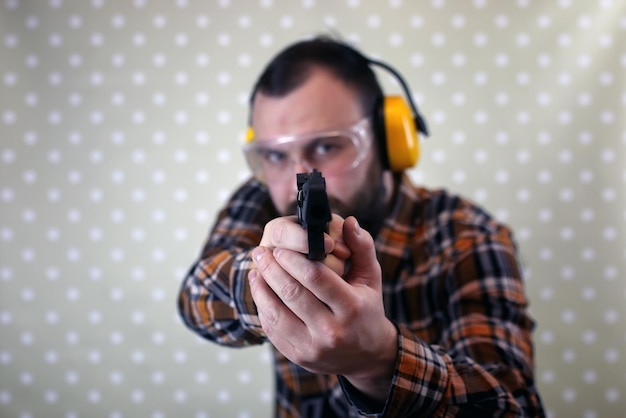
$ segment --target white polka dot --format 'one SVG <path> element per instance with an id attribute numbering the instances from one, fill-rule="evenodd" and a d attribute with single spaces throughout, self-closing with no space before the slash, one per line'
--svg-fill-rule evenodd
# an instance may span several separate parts
<path id="1" fill-rule="evenodd" d="M 474 45 L 477 47 L 481 47 L 485 46 L 488 42 L 488 36 L 484 33 L 477 33 L 473 38 Z"/>
<path id="2" fill-rule="evenodd" d="M 569 309 L 564 311 L 561 314 L 561 318 L 562 322 L 566 323 L 570 323 L 575 322 L 576 316 L 575 312 Z"/>
<path id="3" fill-rule="evenodd" d="M 583 288 L 581 297 L 582 295 L 583 300 L 588 300 L 586 301 L 592 300 L 596 298 L 596 292 L 595 288 L 591 287 L 585 287 L 587 288 Z"/>
<path id="4" fill-rule="evenodd" d="M 509 180 L 509 176 L 510 178 L 509 172 L 505 170 L 497 170 L 495 174 L 495 179 L 496 183 L 503 184 L 507 183 Z"/>
<path id="5" fill-rule="evenodd" d="M 143 391 L 139 389 L 133 389 L 135 390 L 131 391 L 131 398 L 134 403 L 143 403 L 144 399 L 145 396 Z"/>
<path id="6" fill-rule="evenodd" d="M 157 385 L 163 385 L 161 384 L 165 383 L 166 379 L 165 375 L 163 371 L 158 370 L 154 372 L 153 372 L 151 376 L 151 382 Z"/>
<path id="7" fill-rule="evenodd" d="M 177 47 L 184 47 L 188 45 L 189 41 L 189 36 L 185 33 L 177 33 L 174 38 L 174 42 Z"/>
<path id="8" fill-rule="evenodd" d="M 603 272 L 604 277 L 609 280 L 613 280 L 618 277 L 619 272 L 618 271 L 617 267 L 613 266 L 606 266 Z"/>
<path id="9" fill-rule="evenodd" d="M 433 84 L 437 85 L 441 85 L 445 83 L 446 79 L 445 74 L 444 74 L 440 72 L 437 72 L 433 74 L 431 80 Z"/>
<path id="10" fill-rule="evenodd" d="M 65 382 L 69 385 L 73 385 L 77 384 L 80 380 L 80 376 L 77 371 L 71 370 L 65 374 Z"/>
<path id="11" fill-rule="evenodd" d="M 563 391 L 562 396 L 563 400 L 567 403 L 572 403 L 576 400 L 577 396 L 577 393 L 575 389 L 571 388 L 567 388 Z"/>
<path id="12" fill-rule="evenodd" d="M 518 190 L 516 194 L 517 200 L 521 202 L 526 202 L 530 199 L 532 194 L 529 189 L 523 188 L 519 190 Z"/>
<path id="13" fill-rule="evenodd" d="M 122 384 L 124 380 L 124 374 L 118 370 L 113 370 L 109 375 L 109 379 L 112 384 L 116 386 Z"/>
<path id="14" fill-rule="evenodd" d="M 616 323 L 619 319 L 619 314 L 616 310 L 612 309 L 611 309 L 604 311 L 604 319 L 606 323 Z"/>
<path id="15" fill-rule="evenodd" d="M 621 396 L 620 390 L 617 388 L 610 388 L 605 391 L 605 399 L 610 403 L 614 403 L 619 401 Z"/>
<path id="16" fill-rule="evenodd" d="M 49 404 L 55 404 L 58 400 L 58 393 L 52 390 L 47 390 L 46 392 L 45 390 L 44 397 L 45 401 Z"/>
<path id="17" fill-rule="evenodd" d="M 411 27 L 415 29 L 420 28 L 424 25 L 424 19 L 422 16 L 418 15 L 412 15 L 410 19 L 410 23 Z"/>
<path id="18" fill-rule="evenodd" d="M 554 371 L 550 370 L 544 370 L 540 372 L 541 378 L 541 380 L 545 383 L 551 383 L 554 381 L 555 377 Z"/>
<path id="19" fill-rule="evenodd" d="M 548 260 L 552 259 L 553 255 L 553 251 L 552 249 L 548 247 L 544 247 L 539 250 L 539 255 L 542 260 Z"/>
<path id="20" fill-rule="evenodd" d="M 466 181 L 466 175 L 464 171 L 462 170 L 455 170 L 452 174 L 452 178 L 455 183 L 460 184 Z"/>
<path id="21" fill-rule="evenodd" d="M 587 330 L 583 332 L 582 336 L 582 340 L 585 344 L 589 345 L 594 344 L 597 340 L 597 333 L 593 330 Z"/>
<path id="22" fill-rule="evenodd" d="M 206 371 L 202 370 L 195 372 L 194 378 L 195 380 L 198 384 L 205 384 L 210 381 L 209 375 Z"/>
<path id="23" fill-rule="evenodd" d="M 159 331 L 157 331 L 152 334 L 152 340 L 153 344 L 158 345 L 160 345 L 164 343 L 166 339 L 165 335 L 161 332 Z"/>
<path id="24" fill-rule="evenodd" d="M 526 33 L 521 33 L 516 36 L 516 44 L 521 47 L 525 47 L 529 45 L 531 41 L 531 36 Z"/>

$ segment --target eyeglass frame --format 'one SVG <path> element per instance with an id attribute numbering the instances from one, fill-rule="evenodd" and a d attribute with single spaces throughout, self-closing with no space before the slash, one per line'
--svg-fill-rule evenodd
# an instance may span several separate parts
<path id="1" fill-rule="evenodd" d="M 315 168 L 320 168 L 311 166 L 307 160 L 302 158 L 293 158 L 292 153 L 276 149 L 271 149 L 272 146 L 281 146 L 287 144 L 299 142 L 306 143 L 313 143 L 317 140 L 328 137 L 344 137 L 350 139 L 354 145 L 357 151 L 357 155 L 353 162 L 342 171 L 328 174 L 331 175 L 341 174 L 350 171 L 360 165 L 365 159 L 372 145 L 373 139 L 373 132 L 371 124 L 371 117 L 365 116 L 353 124 L 343 128 L 328 130 L 323 130 L 298 134 L 281 135 L 273 138 L 259 139 L 255 138 L 244 145 L 243 152 L 249 167 L 255 176 L 260 180 L 264 182 L 268 181 L 265 175 L 264 170 L 260 167 L 255 168 L 249 155 L 252 151 L 265 148 L 269 151 L 273 151 L 285 153 L 290 160 L 290 167 L 297 163 L 304 165 L 307 170 L 311 171 Z M 302 146 L 298 149 L 305 149 L 307 146 Z M 327 176 L 326 171 L 323 176 Z"/>

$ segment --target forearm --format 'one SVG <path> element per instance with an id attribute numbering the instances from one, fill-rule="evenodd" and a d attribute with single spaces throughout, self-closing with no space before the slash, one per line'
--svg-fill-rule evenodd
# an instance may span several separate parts
<path id="1" fill-rule="evenodd" d="M 250 260 L 248 252 L 242 252 L 237 255 L 224 251 L 212 257 L 200 259 L 192 266 L 181 287 L 178 300 L 179 312 L 183 321 L 189 328 L 202 337 L 223 345 L 240 346 L 262 343 L 264 341 L 254 304 L 251 298 L 247 281 Z"/>
<path id="2" fill-rule="evenodd" d="M 476 335 L 476 345 L 466 354 L 434 345 L 429 345 L 418 339 L 409 330 L 403 330 L 401 336 L 402 352 L 394 382 L 394 387 L 387 403 L 389 407 L 384 416 L 457 416 L 486 416 L 527 417 L 542 416 L 541 406 L 535 390 L 531 372 L 528 371 L 528 365 L 519 365 L 531 360 L 524 355 L 516 359 L 520 352 L 515 346 L 508 349 L 500 349 Z M 471 354 L 473 350 L 485 350 L 485 355 L 493 357 L 493 361 L 488 363 L 480 363 Z"/>
<path id="3" fill-rule="evenodd" d="M 386 399 L 369 396 L 345 379 L 342 383 L 344 390 L 355 406 L 363 414 L 380 417 L 417 416 L 449 417 L 454 416 L 484 416 L 529 417 L 542 416 L 543 412 L 531 378 L 525 371 L 506 364 L 506 361 L 489 364 L 479 364 L 470 357 L 447 352 L 440 346 L 428 344 L 420 340 L 408 329 L 401 328 L 399 339 L 399 356 L 390 386 L 384 391 Z"/>
<path id="4" fill-rule="evenodd" d="M 179 312 L 184 323 L 198 335 L 221 344 L 236 346 L 260 343 L 264 341 L 264 336 L 260 327 L 255 306 L 251 296 L 248 281 L 248 274 L 252 266 L 250 252 L 260 241 L 264 225 L 275 215 L 266 189 L 256 181 L 252 180 L 242 186 L 232 197 L 224 209 L 220 212 L 202 251 L 190 269 L 181 286 L 178 301 Z"/>
<path id="5" fill-rule="evenodd" d="M 471 285 L 460 287 L 455 296 L 441 299 L 450 301 L 438 318 L 449 317 L 440 332 L 425 341 L 417 335 L 426 335 L 417 328 L 409 328 L 408 324 L 399 327 L 398 354 L 391 386 L 384 403 L 375 402 L 376 398 L 347 389 L 348 395 L 358 407 L 360 402 L 363 413 L 374 414 L 380 417 L 411 416 L 503 416 L 510 417 L 543 416 L 542 406 L 534 384 L 533 372 L 532 322 L 525 313 L 525 301 L 519 279 L 511 278 L 502 278 L 491 283 L 503 292 L 497 292 L 484 283 L 482 287 L 485 292 L 473 291 L 482 288 Z"/>

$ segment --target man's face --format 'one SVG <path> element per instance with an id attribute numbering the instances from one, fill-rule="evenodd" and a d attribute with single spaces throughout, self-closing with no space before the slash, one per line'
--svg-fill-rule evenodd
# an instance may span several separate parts
<path id="1" fill-rule="evenodd" d="M 369 115 L 364 115 L 355 92 L 331 73 L 322 69 L 315 69 L 304 84 L 284 97 L 271 97 L 258 93 L 255 98 L 252 116 L 252 123 L 259 146 L 274 144 L 276 137 L 346 129 Z M 383 187 L 383 171 L 376 154 L 376 146 L 373 142 L 371 129 L 367 127 L 367 151 L 356 165 L 341 173 L 325 172 L 321 167 L 308 167 L 302 160 L 303 152 L 299 151 L 298 139 L 289 144 L 292 153 L 297 154 L 288 156 L 293 159 L 287 166 L 283 175 L 265 179 L 274 204 L 281 215 L 295 215 L 297 189 L 295 173 L 310 172 L 311 168 L 319 168 L 326 180 L 326 187 L 332 211 L 343 216 L 354 215 L 361 221 L 371 217 L 378 217 L 385 200 L 385 187 Z M 302 148 L 306 145 L 306 140 L 303 140 Z"/>

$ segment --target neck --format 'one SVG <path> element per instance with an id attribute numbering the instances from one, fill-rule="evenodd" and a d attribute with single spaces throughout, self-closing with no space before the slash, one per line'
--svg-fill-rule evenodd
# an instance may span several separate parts
<path id="1" fill-rule="evenodd" d="M 360 217 L 358 217 L 359 222 L 364 229 L 369 232 L 372 237 L 376 238 L 388 215 L 392 199 L 396 192 L 397 185 L 394 174 L 389 171 L 384 171 L 382 179 L 379 186 L 378 195 L 384 197 L 381 199 L 376 199 L 371 202 L 371 205 L 366 212 Z"/>

